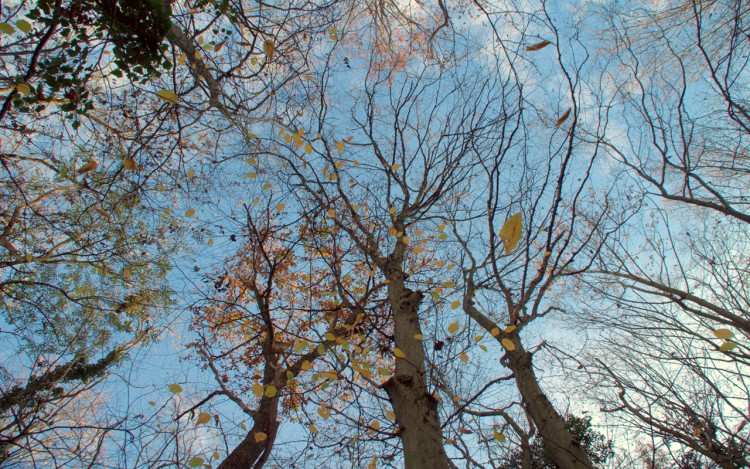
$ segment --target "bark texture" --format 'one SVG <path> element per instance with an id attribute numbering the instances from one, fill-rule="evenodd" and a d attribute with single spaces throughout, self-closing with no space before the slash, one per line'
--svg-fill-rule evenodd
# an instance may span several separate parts
<path id="1" fill-rule="evenodd" d="M 423 296 L 422 292 L 414 292 L 404 286 L 404 275 L 399 266 L 386 274 L 389 281 L 388 295 L 393 310 L 395 346 L 404 353 L 404 358 L 396 358 L 394 376 L 383 385 L 387 392 L 398 424 L 404 452 L 405 469 L 447 469 L 453 467 L 443 447 L 442 434 L 439 418 L 437 401 L 427 387 L 425 372 L 425 364 L 426 358 L 422 341 L 416 338 L 421 332 L 418 312 Z"/>

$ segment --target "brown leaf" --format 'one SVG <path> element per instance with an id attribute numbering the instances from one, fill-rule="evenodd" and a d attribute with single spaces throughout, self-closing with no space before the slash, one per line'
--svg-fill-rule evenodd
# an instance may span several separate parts
<path id="1" fill-rule="evenodd" d="M 555 123 L 555 126 L 558 127 L 564 123 L 567 119 L 569 116 L 571 112 L 571 108 L 570 108 L 566 111 L 565 111 Z"/>
<path id="2" fill-rule="evenodd" d="M 540 42 L 526 47 L 526 51 L 531 52 L 539 51 L 540 50 L 546 47 L 551 44 L 551 42 L 546 40 L 544 40 Z"/>
<path id="3" fill-rule="evenodd" d="M 269 62 L 272 61 L 276 50 L 276 48 L 275 44 L 273 40 L 266 40 L 263 44 L 263 48 L 264 52 L 267 57 Z"/>
<path id="4" fill-rule="evenodd" d="M 94 159 L 92 158 L 80 168 L 77 171 L 78 174 L 82 174 L 95 170 L 98 166 L 98 162 Z"/>
<path id="5" fill-rule="evenodd" d="M 127 170 L 139 171 L 140 169 L 134 159 L 130 158 L 125 158 L 123 162 L 123 168 Z"/>

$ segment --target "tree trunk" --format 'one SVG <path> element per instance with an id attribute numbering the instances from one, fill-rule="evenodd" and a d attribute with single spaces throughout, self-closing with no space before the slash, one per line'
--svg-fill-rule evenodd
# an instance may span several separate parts
<path id="1" fill-rule="evenodd" d="M 522 347 L 517 333 L 507 334 L 515 346 L 515 350 L 507 352 L 509 367 L 513 373 L 526 411 L 531 418 L 550 452 L 551 457 L 560 469 L 590 469 L 594 467 L 580 444 L 571 437 L 563 419 L 550 402 L 539 385 L 533 369 L 532 354 L 526 351 Z"/>
<path id="2" fill-rule="evenodd" d="M 423 294 L 419 292 L 414 292 L 404 287 L 403 274 L 400 270 L 387 276 L 390 281 L 388 295 L 393 310 L 395 346 L 402 351 L 405 357 L 396 359 L 394 376 L 384 384 L 394 411 L 399 428 L 404 452 L 404 467 L 408 469 L 447 469 L 453 467 L 443 447 L 441 426 L 439 421 L 437 401 L 427 388 L 425 373 L 425 354 L 422 340 L 415 338 L 421 331 L 418 315 L 418 310 L 422 300 Z"/>

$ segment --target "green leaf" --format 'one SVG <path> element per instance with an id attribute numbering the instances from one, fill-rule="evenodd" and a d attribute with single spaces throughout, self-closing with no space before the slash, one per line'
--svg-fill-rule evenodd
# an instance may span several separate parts
<path id="1" fill-rule="evenodd" d="M 29 33 L 32 29 L 30 23 L 24 20 L 20 20 L 15 23 L 17 28 L 21 31 L 25 33 Z"/>
<path id="2" fill-rule="evenodd" d="M 203 465 L 205 461 L 202 457 L 197 456 L 192 458 L 188 461 L 188 465 L 191 467 L 199 467 Z"/>
<path id="3" fill-rule="evenodd" d="M 0 31 L 7 34 L 12 34 L 15 32 L 15 28 L 11 25 L 7 23 L 0 23 Z"/>
<path id="4" fill-rule="evenodd" d="M 719 350 L 723 352 L 727 352 L 732 350 L 737 347 L 737 343 L 732 341 L 727 341 L 721 345 L 719 349 Z"/>
<path id="5" fill-rule="evenodd" d="M 714 334 L 717 338 L 727 340 L 733 337 L 734 337 L 734 333 L 729 330 L 725 328 L 719 328 L 714 331 Z"/>

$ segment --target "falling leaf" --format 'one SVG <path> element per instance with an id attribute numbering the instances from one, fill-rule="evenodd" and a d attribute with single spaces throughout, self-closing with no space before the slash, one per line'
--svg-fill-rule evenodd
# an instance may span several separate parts
<path id="1" fill-rule="evenodd" d="M 175 104 L 178 102 L 178 98 L 177 94 L 173 91 L 169 90 L 161 90 L 156 93 L 156 96 L 165 101 L 171 104 Z"/>
<path id="2" fill-rule="evenodd" d="M 26 253 L 24 257 L 26 262 L 31 262 L 33 259 L 33 257 L 31 253 Z"/>
<path id="3" fill-rule="evenodd" d="M 214 241 L 213 239 L 209 239 L 207 243 L 209 247 L 212 247 L 214 245 Z"/>
<path id="4" fill-rule="evenodd" d="M 284 203 L 280 203 L 276 206 L 276 210 L 279 211 L 283 211 L 285 207 L 285 205 Z"/>
<path id="5" fill-rule="evenodd" d="M 195 209 L 190 208 L 185 212 L 185 216 L 187 217 L 191 217 L 195 215 L 196 211 Z"/>
<path id="6" fill-rule="evenodd" d="M 276 387 L 272 385 L 268 385 L 265 390 L 265 396 L 271 398 L 277 395 L 277 389 Z"/>
<path id="7" fill-rule="evenodd" d="M 511 325 L 507 327 L 506 326 L 505 331 L 506 333 L 510 333 L 517 329 L 515 325 Z"/>
<path id="8" fill-rule="evenodd" d="M 336 210 L 334 209 L 329 209 L 327 212 L 328 217 L 333 218 L 336 216 Z"/>
<path id="9" fill-rule="evenodd" d="M 509 218 L 504 224 L 498 235 L 501 239 L 505 247 L 505 253 L 508 254 L 516 247 L 522 236 L 522 217 L 521 213 L 517 213 Z"/>
<path id="10" fill-rule="evenodd" d="M 342 152 L 343 152 L 345 146 L 345 142 L 342 140 L 338 142 L 336 146 L 337 151 Z"/>
<path id="11" fill-rule="evenodd" d="M 561 125 L 566 121 L 569 116 L 571 112 L 571 108 L 568 108 L 560 117 L 555 123 L 555 127 L 559 127 Z"/>
<path id="12" fill-rule="evenodd" d="M 210 414 L 206 412 L 200 412 L 197 419 L 196 426 L 198 425 L 205 424 L 209 422 L 211 418 Z"/>
<path id="13" fill-rule="evenodd" d="M 266 190 L 272 187 L 272 184 L 270 183 L 266 183 L 262 186 L 262 190 Z"/>
<path id="14" fill-rule="evenodd" d="M 264 387 L 263 385 L 259 383 L 255 383 L 252 387 L 252 393 L 258 397 L 260 397 L 263 395 L 264 391 Z"/>
<path id="15" fill-rule="evenodd" d="M 18 83 L 15 88 L 18 92 L 24 95 L 27 95 L 31 93 L 31 88 L 28 84 L 24 83 Z"/>
<path id="16" fill-rule="evenodd" d="M 369 428 L 373 429 L 374 430 L 378 430 L 380 427 L 380 422 L 376 420 L 374 420 L 369 424 Z"/>
<path id="17" fill-rule="evenodd" d="M 422 253 L 425 249 L 422 247 L 415 247 L 413 251 L 416 254 Z"/>
<path id="18" fill-rule="evenodd" d="M 733 350 L 737 345 L 737 343 L 733 341 L 727 341 L 720 346 L 719 350 L 723 352 L 725 352 Z"/>
<path id="19" fill-rule="evenodd" d="M 467 363 L 469 358 L 467 354 L 464 352 L 462 352 L 459 357 L 460 359 L 463 363 Z"/>
<path id="20" fill-rule="evenodd" d="M 493 337 L 495 337 L 499 335 L 500 333 L 500 329 L 496 327 L 494 327 L 490 332 Z"/>
<path id="21" fill-rule="evenodd" d="M 319 407 L 317 411 L 318 414 L 325 420 L 327 420 L 330 416 L 330 411 L 323 407 Z"/>
<path id="22" fill-rule="evenodd" d="M 168 388 L 172 393 L 180 393 L 184 390 L 183 389 L 179 384 L 170 384 L 169 383 Z"/>
<path id="23" fill-rule="evenodd" d="M 447 328 L 448 333 L 452 334 L 456 333 L 459 329 L 459 325 L 458 322 L 452 322 Z"/>
<path id="24" fill-rule="evenodd" d="M 541 50 L 551 44 L 551 42 L 546 40 L 544 40 L 540 42 L 526 47 L 526 51 L 532 52 Z"/>
<path id="25" fill-rule="evenodd" d="M 269 39 L 270 40 L 266 40 L 263 44 L 263 50 L 268 59 L 269 62 L 273 60 L 274 55 L 276 51 L 276 47 L 274 41 Z"/>
<path id="26" fill-rule="evenodd" d="M 501 341 L 502 346 L 507 350 L 509 351 L 513 351 L 515 350 L 515 346 L 513 342 L 509 339 L 504 337 Z"/>
<path id="27" fill-rule="evenodd" d="M 460 301 L 456 300 L 453 300 L 451 304 L 451 309 L 456 309 L 460 307 Z"/>
<path id="28" fill-rule="evenodd" d="M 301 365 L 301 369 L 304 370 L 309 370 L 312 368 L 312 364 L 307 360 L 305 360 Z"/>
<path id="29" fill-rule="evenodd" d="M 729 330 L 725 328 L 715 329 L 714 334 L 717 338 L 726 340 L 731 338 L 734 337 L 734 333 Z"/>
<path id="30" fill-rule="evenodd" d="M 310 424 L 309 427 L 311 433 L 316 434 L 317 434 L 318 430 L 316 426 L 312 424 Z"/>
<path id="31" fill-rule="evenodd" d="M 312 154 L 313 150 L 313 148 L 311 144 L 306 142 L 304 150 L 307 155 Z"/>
<path id="32" fill-rule="evenodd" d="M 188 461 L 188 465 L 192 467 L 199 467 L 203 465 L 205 461 L 202 457 L 197 457 L 197 456 L 192 458 Z"/>
<path id="33" fill-rule="evenodd" d="M 155 401 L 148 401 L 148 404 L 154 406 L 156 405 Z"/>
<path id="34" fill-rule="evenodd" d="M 396 419 L 396 418 L 395 414 L 391 411 L 386 411 L 385 414 L 386 419 L 390 420 L 391 421 L 395 421 Z"/>
<path id="35" fill-rule="evenodd" d="M 245 424 L 243 423 L 241 423 L 240 426 L 243 430 L 246 430 L 247 428 Z"/>
<path id="36" fill-rule="evenodd" d="M 395 214 L 397 210 L 396 207 L 390 207 L 389 209 L 389 213 L 393 215 L 394 214 Z"/>
<path id="37" fill-rule="evenodd" d="M 438 237 L 439 240 L 446 240 L 448 237 L 446 233 L 440 233 Z"/>
<path id="38" fill-rule="evenodd" d="M 395 171 L 399 169 L 400 167 L 400 165 L 398 164 L 394 164 L 391 166 L 391 170 Z"/>
<path id="39" fill-rule="evenodd" d="M 30 23 L 22 19 L 23 20 L 19 20 L 15 23 L 17 28 L 21 31 L 25 33 L 29 33 L 31 31 L 31 27 Z"/>
<path id="40" fill-rule="evenodd" d="M 506 441 L 506 439 L 505 435 L 495 430 L 494 433 L 494 437 L 498 442 L 502 443 Z"/>
<path id="41" fill-rule="evenodd" d="M 402 350 L 398 348 L 394 347 L 393 352 L 394 356 L 401 359 L 404 359 L 406 356 Z"/>
<path id="42" fill-rule="evenodd" d="M 1 31 L 6 34 L 12 34 L 15 32 L 15 28 L 11 25 L 7 23 L 3 22 L 4 23 L 0 23 L 0 31 Z"/>
<path id="43" fill-rule="evenodd" d="M 255 442 L 263 442 L 263 441 L 267 440 L 268 436 L 265 432 L 256 432 L 254 436 Z"/>
<path id="44" fill-rule="evenodd" d="M 137 171 L 141 170 L 133 158 L 125 158 L 123 161 L 123 168 L 127 170 Z"/>
<path id="45" fill-rule="evenodd" d="M 416 334 L 412 337 L 414 337 L 414 339 L 419 340 L 423 340 L 424 338 L 422 334 Z"/>
<path id="46" fill-rule="evenodd" d="M 80 168 L 77 171 L 78 174 L 83 174 L 94 170 L 98 167 L 98 163 L 94 158 L 90 159 Z"/>

